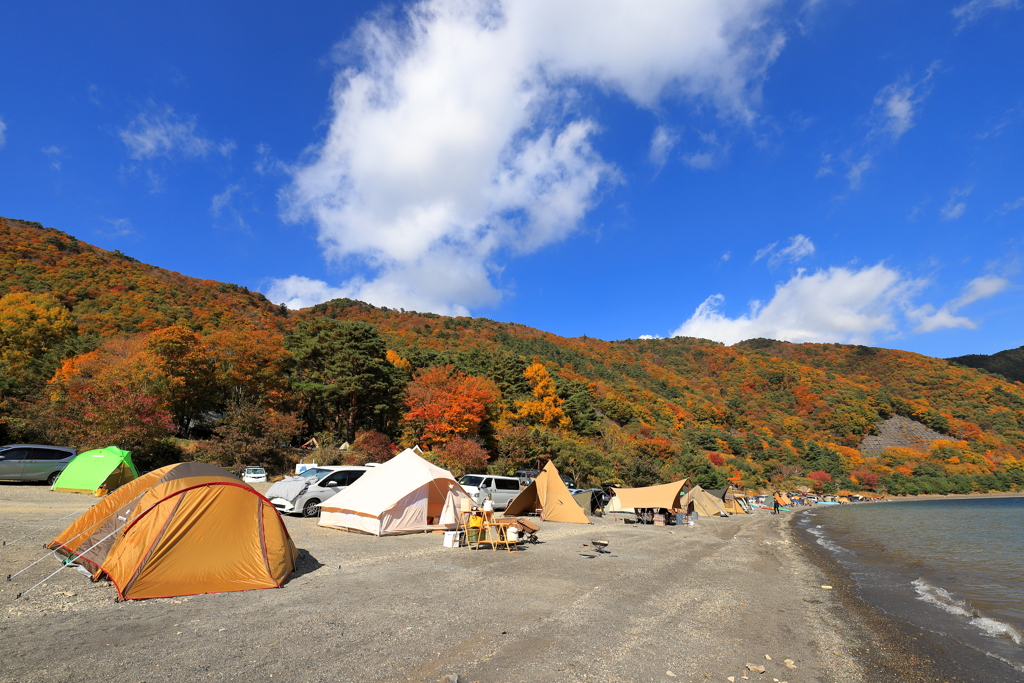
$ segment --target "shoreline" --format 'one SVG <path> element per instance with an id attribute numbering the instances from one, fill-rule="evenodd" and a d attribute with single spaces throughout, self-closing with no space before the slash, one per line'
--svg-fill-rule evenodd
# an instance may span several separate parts
<path id="1" fill-rule="evenodd" d="M 1019 681 L 1021 674 L 1008 664 L 937 633 L 918 627 L 871 604 L 861 597 L 855 580 L 827 549 L 819 545 L 811 535 L 795 526 L 797 517 L 794 513 L 788 521 L 788 527 L 796 545 L 803 551 L 804 556 L 828 578 L 838 602 L 859 626 L 864 647 L 851 649 L 869 681 L 921 683 L 939 681 L 950 683 L 973 683 L 981 678 L 992 683 L 1013 683 Z M 952 496 L 929 495 L 902 498 L 897 500 L 948 499 Z M 989 494 L 957 495 L 961 498 L 975 498 Z M 1009 494 L 1016 498 L 1022 494 Z"/>

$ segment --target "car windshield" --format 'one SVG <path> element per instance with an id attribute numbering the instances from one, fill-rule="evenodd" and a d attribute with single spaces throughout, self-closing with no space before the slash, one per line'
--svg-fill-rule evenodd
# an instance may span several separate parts
<path id="1" fill-rule="evenodd" d="M 263 468 L 247 468 L 246 473 L 251 474 L 264 474 L 265 472 Z"/>
<path id="2" fill-rule="evenodd" d="M 308 469 L 298 475 L 299 477 L 306 478 L 317 478 L 324 475 L 328 474 L 331 470 L 324 469 L 320 468 L 311 468 L 313 469 Z"/>
<path id="3" fill-rule="evenodd" d="M 479 487 L 483 480 L 483 476 L 473 475 L 465 475 L 459 479 L 459 483 L 463 485 Z"/>

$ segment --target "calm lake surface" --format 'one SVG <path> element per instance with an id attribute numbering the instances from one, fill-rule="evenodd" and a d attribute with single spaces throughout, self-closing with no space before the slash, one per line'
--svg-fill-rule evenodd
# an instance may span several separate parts
<path id="1" fill-rule="evenodd" d="M 825 548 L 849 571 L 863 599 L 888 613 L 1008 663 L 1024 674 L 1024 498 L 980 498 L 972 499 L 931 500 L 818 507 L 799 514 L 796 524 Z"/>

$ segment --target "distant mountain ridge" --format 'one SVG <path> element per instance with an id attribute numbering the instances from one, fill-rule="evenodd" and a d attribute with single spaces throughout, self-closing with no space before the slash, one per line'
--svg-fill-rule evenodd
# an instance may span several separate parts
<path id="1" fill-rule="evenodd" d="M 991 355 L 979 354 L 972 354 L 945 359 L 950 362 L 1000 375 L 1012 381 L 1019 382 L 1024 382 L 1024 345 L 1015 349 L 1001 351 Z"/>
<path id="2" fill-rule="evenodd" d="M 495 469 L 544 454 L 584 482 L 616 480 L 636 486 L 698 473 L 708 485 L 767 486 L 883 487 L 914 493 L 912 481 L 931 483 L 931 490 L 974 490 L 1024 485 L 1024 387 L 963 365 L 904 351 L 840 344 L 796 344 L 756 338 L 730 346 L 693 338 L 605 341 L 586 337 L 566 338 L 518 324 L 390 309 L 343 298 L 292 312 L 240 286 L 184 276 L 87 244 L 63 232 L 31 222 L 0 218 L 0 297 L 16 292 L 50 293 L 68 308 L 77 324 L 80 341 L 71 347 L 76 355 L 94 349 L 106 339 L 144 335 L 176 325 L 188 328 L 204 339 L 227 330 L 279 340 L 303 322 L 321 318 L 368 323 L 379 332 L 389 352 L 411 378 L 424 369 L 443 366 L 492 381 L 500 392 L 499 413 L 479 434 Z M 544 365 L 554 383 L 554 402 L 564 411 L 569 428 L 530 426 L 528 442 L 512 438 L 515 406 L 532 395 L 523 373 L 531 363 Z M 881 421 L 899 415 L 943 435 L 943 440 L 871 453 L 859 448 Z M 400 424 L 388 437 L 401 439 Z M 0 428 L 4 418 L 0 395 Z"/>

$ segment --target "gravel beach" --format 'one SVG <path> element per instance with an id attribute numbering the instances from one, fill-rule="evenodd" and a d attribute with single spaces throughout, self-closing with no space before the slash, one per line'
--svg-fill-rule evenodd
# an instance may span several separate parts
<path id="1" fill-rule="evenodd" d="M 593 525 L 543 523 L 538 543 L 518 552 L 443 548 L 438 534 L 376 538 L 316 527 L 315 519 L 285 519 L 302 556 L 298 570 L 281 589 L 116 603 L 114 589 L 66 568 L 20 599 L 15 597 L 61 566 L 52 555 L 0 587 L 0 681 L 435 681 L 458 674 L 459 680 L 508 683 L 546 681 L 784 681 L 789 682 L 900 680 L 892 663 L 915 655 L 904 650 L 876 654 L 880 641 L 843 597 L 842 587 L 822 589 L 841 578 L 808 558 L 809 549 L 795 539 L 786 515 L 763 514 L 700 520 L 695 528 L 640 526 L 595 517 Z M 75 518 L 75 514 L 22 540 L 16 539 L 94 502 L 86 496 L 51 492 L 44 486 L 0 483 L 0 574 L 10 575 L 46 554 L 41 546 Z M 609 540 L 609 555 L 598 555 L 590 544 L 594 539 Z M 744 668 L 749 663 L 766 669 L 760 674 Z"/>

